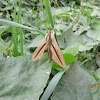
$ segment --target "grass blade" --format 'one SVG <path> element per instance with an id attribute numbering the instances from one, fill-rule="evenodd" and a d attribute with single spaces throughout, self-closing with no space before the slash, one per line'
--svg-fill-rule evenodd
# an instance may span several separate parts
<path id="1" fill-rule="evenodd" d="M 8 45 L 1 39 L 3 38 L 0 38 L 0 42 L 6 46 Z"/>
<path id="2" fill-rule="evenodd" d="M 24 28 L 29 30 L 33 30 L 37 32 L 43 36 L 44 38 L 45 36 L 45 34 L 35 28 L 29 27 L 15 22 L 3 19 L 0 19 L 0 24 L 8 25 L 11 26 Z"/>
<path id="3" fill-rule="evenodd" d="M 0 23 L 3 23 L 1 24 L 12 26 L 19 27 L 31 30 L 36 30 L 32 28 L 18 23 L 11 21 L 3 19 L 0 19 Z"/>
<path id="4" fill-rule="evenodd" d="M 13 55 L 14 57 L 18 56 L 18 27 L 16 28 L 17 27 L 13 27 L 12 30 L 12 35 L 14 44 L 13 51 Z M 16 12 L 17 4 L 17 0 L 16 0 L 14 10 L 14 22 L 16 22 Z"/>
<path id="5" fill-rule="evenodd" d="M 51 9 L 50 0 L 43 0 L 47 13 L 52 27 L 52 31 L 54 27 L 54 24 L 52 16 Z"/>
<path id="6" fill-rule="evenodd" d="M 24 41 L 22 32 L 22 28 L 20 28 L 20 45 L 21 55 L 24 56 Z M 22 24 L 21 15 L 21 6 L 19 10 L 20 12 L 20 24 Z"/>
<path id="7" fill-rule="evenodd" d="M 58 72 L 53 78 L 50 82 L 43 95 L 40 100 L 48 100 L 48 99 L 52 93 L 55 88 L 61 77 L 64 73 L 66 71 L 60 71 L 62 72 Z"/>

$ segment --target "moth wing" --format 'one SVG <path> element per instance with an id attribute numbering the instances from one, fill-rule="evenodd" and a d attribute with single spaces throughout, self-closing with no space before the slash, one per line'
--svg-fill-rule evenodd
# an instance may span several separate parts
<path id="1" fill-rule="evenodd" d="M 61 53 L 60 48 L 59 48 L 54 36 L 54 34 L 52 34 L 52 45 L 51 46 L 52 58 L 57 64 L 64 68 L 65 68 L 65 61 L 62 54 Z"/>
<path id="2" fill-rule="evenodd" d="M 32 60 L 34 61 L 42 58 L 43 56 L 44 51 L 47 49 L 46 38 L 44 38 L 42 42 L 40 44 L 35 51 L 32 56 Z"/>
<path id="3" fill-rule="evenodd" d="M 64 68 L 64 67 L 60 61 L 52 45 L 51 47 L 52 55 L 52 59 L 59 65 Z"/>

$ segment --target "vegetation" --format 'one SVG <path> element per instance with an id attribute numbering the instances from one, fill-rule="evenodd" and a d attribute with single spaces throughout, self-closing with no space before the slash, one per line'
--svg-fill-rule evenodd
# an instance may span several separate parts
<path id="1" fill-rule="evenodd" d="M 0 100 L 100 100 L 100 33 L 100 4 L 99 0 L 0 0 Z M 44 52 L 44 55 L 42 59 L 36 61 L 32 61 L 32 55 L 35 50 L 39 45 L 46 35 L 50 30 L 55 30 L 55 37 L 61 51 L 65 60 L 66 65 L 65 69 L 64 69 L 52 60 L 51 62 L 47 63 L 48 57 L 47 52 Z"/>

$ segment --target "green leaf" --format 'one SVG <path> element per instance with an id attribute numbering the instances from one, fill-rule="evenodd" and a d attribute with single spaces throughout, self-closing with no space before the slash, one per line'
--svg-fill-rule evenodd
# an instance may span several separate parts
<path id="1" fill-rule="evenodd" d="M 4 0 L 0 0 L 0 4 L 1 3 L 4 5 L 10 5 Z"/>
<path id="2" fill-rule="evenodd" d="M 92 38 L 90 38 L 84 34 L 78 36 L 74 34 L 72 28 L 68 29 L 65 31 L 59 36 L 58 37 L 58 41 L 60 48 L 66 48 L 66 49 L 70 48 L 79 47 L 79 51 L 84 51 L 92 49 L 94 45 L 98 45 L 100 43 L 98 42 L 94 42 L 90 39 Z"/>
<path id="3" fill-rule="evenodd" d="M 7 48 L 7 44 L 2 40 L 4 39 L 0 38 L 0 46 L 4 49 L 6 50 Z"/>
<path id="4" fill-rule="evenodd" d="M 99 100 L 100 100 L 100 88 L 99 91 L 99 95 L 98 93 L 99 96 Z"/>
<path id="5" fill-rule="evenodd" d="M 45 37 L 45 34 L 41 32 L 38 30 L 36 30 L 36 28 L 29 27 L 15 22 L 7 20 L 1 19 L 0 18 L 0 23 L 4 24 L 5 25 L 13 26 L 23 28 L 30 30 L 32 30 L 36 31 L 40 34 Z"/>
<path id="6" fill-rule="evenodd" d="M 96 71 L 96 72 L 99 77 L 99 81 L 100 79 L 100 69 L 99 67 Z"/>
<path id="7" fill-rule="evenodd" d="M 12 36 L 14 44 L 13 49 L 13 55 L 14 57 L 19 56 L 18 49 L 18 32 L 19 34 L 18 30 L 19 32 L 19 27 L 12 27 Z M 16 13 L 17 7 L 17 0 L 15 1 L 14 12 L 14 22 L 16 22 L 18 23 L 19 21 L 19 11 L 18 14 L 17 21 L 16 20 L 16 18 L 17 14 L 16 16 L 17 11 Z"/>
<path id="8" fill-rule="evenodd" d="M 98 100 L 98 92 L 99 88 L 89 88 L 90 83 L 91 84 L 95 84 L 96 82 L 97 81 L 93 78 L 95 77 L 93 77 L 79 66 L 78 63 L 74 63 L 73 65 L 72 63 L 68 71 L 64 74 L 56 88 L 54 92 L 52 98 L 51 96 L 51 100 Z"/>
<path id="9" fill-rule="evenodd" d="M 4 26 L 0 26 L 0 36 L 1 36 L 3 32 L 7 29 L 9 28 L 5 25 Z"/>
<path id="10" fill-rule="evenodd" d="M 72 26 L 70 29 L 68 29 L 65 31 L 59 36 L 58 37 L 58 41 L 60 48 L 66 48 L 66 47 L 70 40 L 73 36 L 74 35 L 72 30 Z"/>
<path id="11" fill-rule="evenodd" d="M 13 6 L 12 5 L 8 5 L 10 6 L 6 6 L 5 9 L 4 7 L 2 11 L 9 10 L 13 9 Z"/>
<path id="12" fill-rule="evenodd" d="M 90 28 L 82 25 L 78 25 L 80 26 L 78 30 L 77 29 L 77 24 L 74 24 L 74 32 L 75 30 L 74 34 L 79 36 L 81 34 L 85 31 L 88 31 L 89 29 Z"/>
<path id="13" fill-rule="evenodd" d="M 36 61 L 32 61 L 32 56 L 25 56 L 21 57 L 22 56 L 18 57 L 13 57 L 6 59 L 7 58 L 3 59 L 0 59 L 0 99 L 7 100 L 39 100 L 40 95 L 42 94 L 43 90 L 45 87 L 51 71 L 52 63 L 51 61 L 51 63 L 47 63 L 47 56 L 46 56 L 40 60 Z"/>
<path id="14" fill-rule="evenodd" d="M 87 18 L 81 15 L 80 16 L 80 20 L 82 24 L 83 24 L 85 28 L 88 28 Z"/>
<path id="15" fill-rule="evenodd" d="M 97 83 L 99 86 L 99 92 L 98 96 L 99 94 L 99 99 L 97 100 L 100 100 L 100 69 L 99 67 L 96 71 L 97 74 L 99 78 L 99 81 L 98 79 L 99 84 Z"/>
<path id="16" fill-rule="evenodd" d="M 98 9 L 94 9 L 92 13 L 91 12 L 91 16 L 98 16 L 100 12 Z"/>
<path id="17" fill-rule="evenodd" d="M 53 10 L 55 13 L 55 15 L 64 15 L 67 16 L 72 14 L 68 12 L 71 10 L 69 6 L 64 6 L 66 7 L 61 7 L 53 8 Z"/>
<path id="18" fill-rule="evenodd" d="M 71 54 L 69 54 L 67 53 L 63 55 L 66 63 L 67 64 L 71 62 L 73 62 L 77 61 L 77 58 L 75 57 Z"/>
<path id="19" fill-rule="evenodd" d="M 95 41 L 97 40 L 100 41 L 100 33 L 98 31 L 92 30 L 88 30 L 86 34 Z"/>
<path id="20" fill-rule="evenodd" d="M 62 72 L 59 72 L 53 77 L 45 91 L 41 99 L 42 100 L 48 100 L 48 99 L 52 93 L 55 88 L 61 77 L 64 73 L 64 71 L 60 71 Z"/>
<path id="21" fill-rule="evenodd" d="M 33 47 L 38 47 L 41 42 L 42 41 L 44 37 L 40 35 L 39 34 L 36 38 L 35 36 L 35 40 L 34 38 L 31 43 L 27 46 L 28 48 Z"/>
<path id="22" fill-rule="evenodd" d="M 54 24 L 52 16 L 51 9 L 50 0 L 43 0 L 47 13 L 52 27 L 52 30 L 54 28 Z"/>
<path id="23" fill-rule="evenodd" d="M 62 13 L 58 15 L 62 15 L 69 16 L 71 14 L 66 13 Z"/>
<path id="24" fill-rule="evenodd" d="M 98 66 L 99 68 L 100 66 L 100 55 L 96 55 L 96 62 Z"/>
<path id="25" fill-rule="evenodd" d="M 84 46 L 86 42 L 86 39 L 84 35 L 76 36 L 73 35 L 71 38 L 72 39 L 68 41 L 70 42 L 68 43 L 66 48 L 69 48 L 79 46 L 79 50 L 81 50 L 81 46 L 80 48 L 81 45 Z"/>
<path id="26" fill-rule="evenodd" d="M 77 61 L 77 58 L 75 57 L 71 54 L 65 53 L 67 54 L 63 54 L 64 60 L 65 58 L 65 63 L 68 64 L 68 63 Z M 63 68 L 59 66 L 61 65 L 59 65 L 55 62 L 54 62 L 52 67 L 54 68 L 58 68 L 62 69 Z"/>
<path id="27" fill-rule="evenodd" d="M 24 56 L 24 39 L 22 31 L 22 28 L 20 28 L 20 45 L 21 55 Z M 21 15 L 22 11 L 21 10 L 21 6 L 19 9 L 19 14 L 20 20 L 19 21 L 21 25 L 22 23 L 22 19 Z"/>
<path id="28" fill-rule="evenodd" d="M 77 47 L 67 48 L 61 52 L 64 53 L 62 54 L 68 53 L 73 55 L 74 56 L 78 53 L 79 47 L 80 46 L 75 46 Z"/>
<path id="29" fill-rule="evenodd" d="M 0 58 L 3 58 L 3 55 L 4 51 L 0 51 Z"/>
<path id="30" fill-rule="evenodd" d="M 15 22 L 3 19 L 0 19 L 0 23 L 4 24 L 5 25 L 13 26 L 18 27 L 25 28 L 30 30 L 34 30 L 34 28 L 29 27 Z"/>
<path id="31" fill-rule="evenodd" d="M 64 30 L 66 27 L 66 25 L 62 24 L 57 24 L 56 23 L 55 28 L 57 31 Z"/>

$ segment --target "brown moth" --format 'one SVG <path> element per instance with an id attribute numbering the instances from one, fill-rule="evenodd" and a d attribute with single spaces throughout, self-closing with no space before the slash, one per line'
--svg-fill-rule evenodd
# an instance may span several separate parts
<path id="1" fill-rule="evenodd" d="M 48 54 L 48 62 L 50 62 L 52 58 L 58 65 L 59 65 L 64 68 L 65 68 L 65 61 L 62 54 L 61 53 L 60 48 L 59 48 L 54 36 L 54 31 L 49 31 L 47 35 L 40 44 L 35 51 L 32 56 L 32 60 L 34 61 L 42 58 L 43 56 L 44 51 L 47 50 Z"/>

